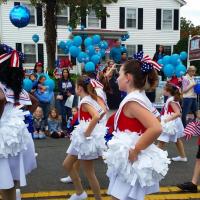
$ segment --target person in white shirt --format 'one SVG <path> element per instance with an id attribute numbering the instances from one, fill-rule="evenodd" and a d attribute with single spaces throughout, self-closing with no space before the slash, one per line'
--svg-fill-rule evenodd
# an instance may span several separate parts
<path id="1" fill-rule="evenodd" d="M 192 111 L 193 114 L 196 119 L 197 103 L 196 105 L 197 96 L 195 92 L 194 91 L 194 87 L 196 84 L 194 78 L 195 72 L 196 74 L 196 70 L 195 66 L 190 66 L 188 69 L 186 76 L 183 77 L 182 85 L 183 89 L 183 104 L 182 121 L 185 128 L 186 124 L 186 117 L 189 112 Z"/>

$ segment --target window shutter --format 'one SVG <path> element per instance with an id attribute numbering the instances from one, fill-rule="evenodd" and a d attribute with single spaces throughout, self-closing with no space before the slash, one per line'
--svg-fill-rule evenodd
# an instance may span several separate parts
<path id="1" fill-rule="evenodd" d="M 20 5 L 20 2 L 14 2 L 14 6 Z"/>
<path id="2" fill-rule="evenodd" d="M 176 9 L 174 11 L 174 30 L 179 30 L 179 11 L 180 10 Z"/>
<path id="3" fill-rule="evenodd" d="M 138 8 L 138 29 L 143 29 L 143 8 Z"/>
<path id="4" fill-rule="evenodd" d="M 22 43 L 16 43 L 16 50 L 22 52 Z"/>
<path id="5" fill-rule="evenodd" d="M 107 16 L 103 16 L 103 18 L 101 20 L 101 27 L 102 29 L 106 29 L 106 24 Z M 106 7 L 103 7 L 103 8 L 106 13 Z"/>
<path id="6" fill-rule="evenodd" d="M 159 50 L 160 44 L 156 44 L 156 52 Z"/>
<path id="7" fill-rule="evenodd" d="M 143 51 L 143 45 L 139 44 L 137 47 L 137 50 L 138 52 Z"/>
<path id="8" fill-rule="evenodd" d="M 81 25 L 83 25 L 85 28 L 87 27 L 87 23 L 86 23 L 86 16 L 84 16 L 85 13 L 86 12 L 86 10 L 83 11 L 81 11 L 84 12 L 83 14 L 81 14 Z M 84 17 L 82 17 L 83 15 Z M 70 11 L 72 11 L 70 10 Z M 71 13 L 71 12 L 70 13 Z"/>
<path id="9" fill-rule="evenodd" d="M 72 56 L 71 57 L 71 61 L 72 65 L 76 65 L 76 58 Z"/>
<path id="10" fill-rule="evenodd" d="M 36 9 L 37 17 L 37 26 L 43 26 L 43 17 L 42 6 L 41 5 L 37 5 Z"/>
<path id="11" fill-rule="evenodd" d="M 161 18 L 162 10 L 160 9 L 156 9 L 156 30 L 161 30 Z"/>
<path id="12" fill-rule="evenodd" d="M 120 10 L 120 14 L 119 19 L 120 17 L 119 22 L 119 28 L 121 29 L 125 29 L 125 7 L 121 7 L 119 8 Z"/>
<path id="13" fill-rule="evenodd" d="M 44 44 L 40 43 L 38 45 L 38 62 L 44 63 L 44 52 L 43 45 Z"/>

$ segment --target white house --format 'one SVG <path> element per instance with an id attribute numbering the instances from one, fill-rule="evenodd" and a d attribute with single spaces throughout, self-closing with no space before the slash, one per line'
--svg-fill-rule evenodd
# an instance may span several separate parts
<path id="1" fill-rule="evenodd" d="M 110 16 L 106 17 L 102 20 L 97 19 L 94 12 L 91 12 L 85 19 L 81 18 L 81 24 L 85 25 L 84 33 L 90 35 L 98 33 L 102 35 L 102 37 L 112 43 L 112 40 L 118 38 L 122 35 L 128 32 L 130 37 L 127 41 L 123 43 L 127 46 L 128 52 L 131 55 L 138 50 L 142 50 L 151 56 L 155 53 L 156 47 L 160 44 L 164 45 L 167 52 L 170 53 L 173 51 L 173 47 L 180 38 L 180 8 L 187 3 L 183 0 L 118 0 L 117 3 L 108 4 L 104 6 Z M 7 3 L 0 6 L 0 38 L 1 42 L 23 51 L 25 54 L 25 66 L 31 66 L 37 61 L 43 61 L 45 65 L 47 64 L 46 48 L 44 41 L 44 25 L 43 12 L 41 7 L 33 8 L 28 0 L 23 0 L 19 1 L 8 0 Z M 17 28 L 12 25 L 9 19 L 9 12 L 13 7 L 13 5 L 25 4 L 30 10 L 31 14 L 31 19 L 30 23 L 27 27 L 20 29 Z M 70 15 L 70 9 L 64 8 L 57 17 L 58 27 L 57 31 L 58 35 L 58 42 L 62 40 L 67 40 L 67 39 L 71 33 L 67 29 L 67 25 Z M 32 40 L 32 35 L 36 33 L 39 35 L 40 39 L 37 45 Z M 71 34 L 78 34 L 83 33 L 80 29 L 76 29 Z M 58 50 L 56 55 L 61 56 L 64 55 L 62 51 Z"/>

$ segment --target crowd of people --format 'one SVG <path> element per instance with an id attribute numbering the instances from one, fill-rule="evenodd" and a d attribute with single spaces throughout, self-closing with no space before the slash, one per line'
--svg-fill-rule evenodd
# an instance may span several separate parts
<path id="1" fill-rule="evenodd" d="M 153 63 L 149 64 L 141 59 L 141 53 L 137 54 L 132 58 L 127 58 L 127 52 L 118 52 L 119 45 L 116 41 L 116 46 L 111 52 L 111 58 L 104 67 L 99 67 L 95 73 L 85 73 L 73 83 L 68 69 L 63 69 L 58 84 L 58 94 L 49 94 L 50 98 L 44 98 L 43 94 L 46 89 L 44 82 L 48 76 L 44 71 L 43 65 L 39 62 L 35 65 L 34 73 L 28 77 L 35 83 L 31 93 L 26 92 L 23 88 L 24 73 L 19 57 L 19 65 L 14 67 L 12 56 L 14 52 L 9 53 L 0 48 L 0 55 L 7 58 L 0 61 L 0 171 L 0 189 L 3 200 L 16 200 L 16 185 L 26 186 L 26 175 L 36 168 L 36 157 L 33 139 L 44 139 L 47 134 L 53 138 L 63 138 L 69 135 L 71 142 L 67 150 L 67 155 L 62 164 L 69 177 L 65 178 L 65 182 L 73 182 L 75 193 L 68 199 L 73 200 L 87 199 L 87 195 L 81 183 L 81 179 L 79 175 L 80 167 L 82 167 L 96 200 L 101 200 L 100 184 L 95 174 L 94 161 L 102 156 L 107 166 L 107 175 L 109 179 L 108 193 L 113 200 L 117 199 L 122 200 L 128 199 L 143 200 L 147 194 L 159 192 L 159 182 L 164 178 L 168 171 L 170 162 L 167 152 L 163 150 L 166 143 L 172 142 L 176 144 L 179 156 L 172 158 L 172 161 L 187 162 L 187 158 L 182 140 L 186 135 L 187 138 L 192 135 L 191 131 L 187 131 L 187 114 L 191 112 L 194 114 L 194 120 L 198 120 L 196 101 L 197 96 L 194 92 L 195 83 L 194 78 L 196 69 L 193 65 L 188 68 L 187 74 L 182 79 L 180 88 L 180 81 L 168 80 L 163 90 L 166 101 L 161 113 L 152 105 L 154 98 L 149 100 L 145 92 L 154 92 L 158 82 L 158 73 Z M 177 185 L 181 190 L 193 192 L 197 192 L 197 184 L 200 174 L 200 139 L 192 181 Z M 107 119 L 108 108 L 118 110 Z M 164 51 L 160 47 L 161 53 L 156 53 L 155 60 L 161 57 Z"/>

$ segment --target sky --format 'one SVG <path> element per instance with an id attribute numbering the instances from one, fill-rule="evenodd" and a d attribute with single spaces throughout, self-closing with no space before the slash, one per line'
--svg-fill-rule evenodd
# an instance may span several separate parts
<path id="1" fill-rule="evenodd" d="M 190 20 L 195 26 L 200 25 L 200 0 L 184 0 L 188 3 L 186 5 L 181 8 L 181 17 L 186 17 L 186 19 Z"/>

